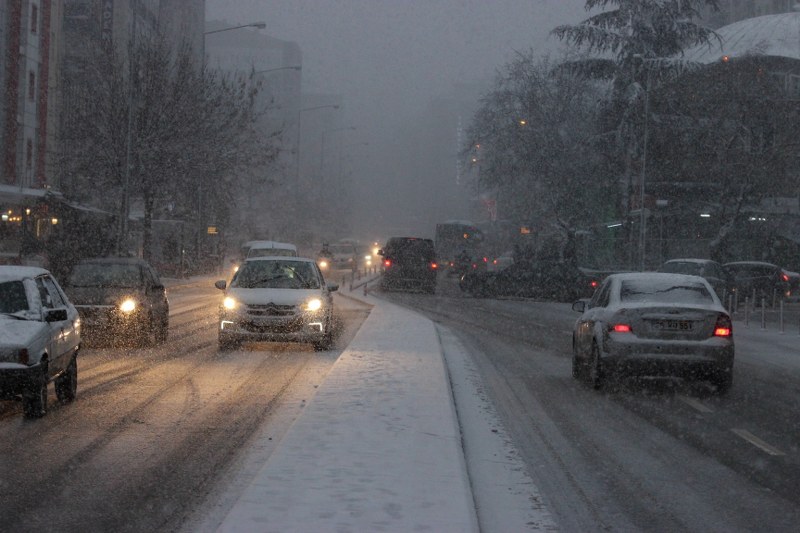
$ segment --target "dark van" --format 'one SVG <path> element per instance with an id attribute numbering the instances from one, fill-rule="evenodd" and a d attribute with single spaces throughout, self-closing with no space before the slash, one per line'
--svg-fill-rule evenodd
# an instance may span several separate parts
<path id="1" fill-rule="evenodd" d="M 435 256 L 433 240 L 414 237 L 394 237 L 389 239 L 384 248 L 378 252 L 383 258 L 383 267 L 384 271 L 380 286 L 382 290 L 420 290 L 431 294 L 435 293 L 438 266 Z"/>

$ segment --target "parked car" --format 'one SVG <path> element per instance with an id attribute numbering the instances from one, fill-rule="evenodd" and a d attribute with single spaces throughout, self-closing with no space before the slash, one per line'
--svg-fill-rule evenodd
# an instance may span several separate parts
<path id="1" fill-rule="evenodd" d="M 145 260 L 134 258 L 92 258 L 77 262 L 65 284 L 65 289 L 80 314 L 88 339 L 94 335 L 106 342 L 118 342 L 143 346 L 165 342 L 168 336 L 169 322 L 169 304 L 165 287 L 154 269 Z"/>
<path id="2" fill-rule="evenodd" d="M 245 258 L 257 257 L 278 256 L 298 257 L 296 245 L 288 243 L 273 241 L 251 241 L 247 243 L 248 245 L 248 250 Z"/>
<path id="3" fill-rule="evenodd" d="M 380 282 L 380 288 L 387 291 L 415 289 L 432 294 L 435 294 L 438 265 L 436 261 L 433 240 L 415 237 L 394 237 L 389 239 L 380 254 L 383 258 L 383 275 Z"/>
<path id="4" fill-rule="evenodd" d="M 77 358 L 81 343 L 81 323 L 78 312 L 49 271 L 36 267 L 0 266 L 0 398 L 5 400 L 22 398 L 24 417 L 35 418 L 43 416 L 47 410 L 47 395 L 48 383 L 55 382 L 56 397 L 64 404 L 75 400 L 77 389 Z"/>
<path id="5" fill-rule="evenodd" d="M 558 261 L 529 261 L 525 260 L 516 262 L 500 271 L 476 272 L 466 273 L 459 282 L 462 290 L 478 297 L 515 296 L 569 302 L 579 298 L 591 296 L 597 285 L 597 279 L 587 274 L 581 269 L 569 263 Z"/>
<path id="6" fill-rule="evenodd" d="M 800 297 L 800 273 L 792 271 L 786 269 L 782 269 L 783 278 L 789 283 L 789 294 L 786 298 L 796 302 Z"/>
<path id="7" fill-rule="evenodd" d="M 248 258 L 228 285 L 225 280 L 216 281 L 215 287 L 226 292 L 219 307 L 218 343 L 221 350 L 235 349 L 244 341 L 275 341 L 311 343 L 316 351 L 328 350 L 333 342 L 333 302 L 332 293 L 338 289 L 337 284 L 326 284 L 317 264 L 312 259 L 288 257 L 271 257 L 267 258 Z"/>
<path id="8" fill-rule="evenodd" d="M 683 274 L 700 276 L 707 280 L 723 303 L 725 303 L 725 298 L 736 291 L 736 282 L 734 276 L 722 265 L 718 262 L 706 259 L 698 259 L 685 258 L 681 259 L 673 259 L 666 262 L 658 269 L 659 272 Z"/>
<path id="9" fill-rule="evenodd" d="M 746 297 L 752 298 L 755 293 L 756 303 L 763 298 L 768 302 L 772 302 L 773 295 L 780 297 L 790 297 L 790 288 L 789 279 L 778 266 L 767 262 L 747 261 L 726 263 L 725 266 L 735 278 L 737 287 L 740 291 L 740 301 Z"/>
<path id="10" fill-rule="evenodd" d="M 627 374 L 658 376 L 673 376 L 678 375 L 710 380 L 721 394 L 732 386 L 734 351 L 731 319 L 710 284 L 703 277 L 686 275 L 648 272 L 610 275 L 601 285 L 590 300 L 579 300 L 573 304 L 573 310 L 583 313 L 574 325 L 572 371 L 574 377 L 585 381 L 595 388 L 600 389 L 607 379 Z"/>

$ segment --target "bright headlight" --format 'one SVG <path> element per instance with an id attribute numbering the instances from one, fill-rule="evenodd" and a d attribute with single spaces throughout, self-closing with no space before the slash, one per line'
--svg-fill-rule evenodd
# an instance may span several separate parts
<path id="1" fill-rule="evenodd" d="M 119 309 L 124 313 L 131 313 L 135 310 L 137 306 L 137 302 L 131 298 L 127 298 L 120 304 Z"/>
<path id="2" fill-rule="evenodd" d="M 311 311 L 315 311 L 319 310 L 322 306 L 322 301 L 319 299 L 310 299 L 306 304 L 306 310 Z"/>
<path id="3" fill-rule="evenodd" d="M 328 266 L 328 262 L 324 260 L 323 260 L 319 262 L 319 267 L 322 269 L 326 269 Z"/>
<path id="4" fill-rule="evenodd" d="M 228 310 L 232 310 L 236 308 L 238 303 L 235 299 L 229 296 L 224 298 L 223 303 L 223 307 Z"/>
<path id="5" fill-rule="evenodd" d="M 370 255 L 366 255 L 365 254 L 364 259 L 369 261 L 370 259 L 371 261 L 371 257 Z"/>

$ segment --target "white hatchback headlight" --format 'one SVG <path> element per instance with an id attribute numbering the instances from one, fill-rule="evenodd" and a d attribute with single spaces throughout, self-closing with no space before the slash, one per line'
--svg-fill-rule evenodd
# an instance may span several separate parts
<path id="1" fill-rule="evenodd" d="M 238 302 L 233 298 L 229 296 L 224 298 L 223 303 L 223 307 L 227 310 L 233 310 L 238 306 Z"/>
<path id="2" fill-rule="evenodd" d="M 322 308 L 322 302 L 319 298 L 315 298 L 306 302 L 306 303 L 305 307 L 307 311 L 316 311 Z"/>

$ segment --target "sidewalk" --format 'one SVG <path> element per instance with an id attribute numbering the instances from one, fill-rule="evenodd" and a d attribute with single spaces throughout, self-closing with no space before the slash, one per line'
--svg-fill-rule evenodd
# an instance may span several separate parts
<path id="1" fill-rule="evenodd" d="M 350 292 L 343 287 L 341 296 L 360 299 L 375 306 L 349 347 L 341 354 L 315 396 L 224 519 L 219 531 L 412 531 L 461 532 L 478 531 L 478 523 L 447 371 L 437 331 L 432 322 L 413 312 L 363 294 L 363 287 Z"/>

